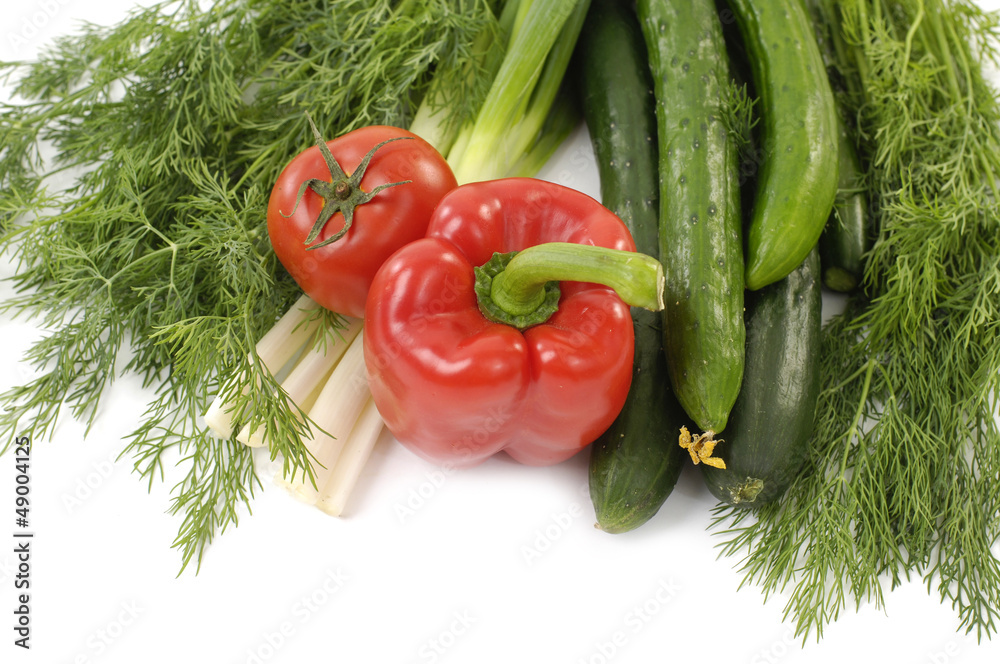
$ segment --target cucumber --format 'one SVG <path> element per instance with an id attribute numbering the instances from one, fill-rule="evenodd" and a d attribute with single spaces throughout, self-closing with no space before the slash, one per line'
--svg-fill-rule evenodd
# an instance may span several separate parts
<path id="1" fill-rule="evenodd" d="M 855 290 L 863 277 L 864 255 L 868 247 L 867 225 L 868 199 L 863 184 L 862 169 L 853 140 L 846 124 L 838 116 L 839 153 L 838 190 L 833 209 L 819 240 L 820 257 L 822 268 L 822 282 L 829 289 L 840 292 L 851 292 Z"/>
<path id="2" fill-rule="evenodd" d="M 743 387 L 732 411 L 727 436 L 715 446 L 714 454 L 726 464 L 724 469 L 701 464 L 704 479 L 711 493 L 721 501 L 741 507 L 756 507 L 773 501 L 783 494 L 799 472 L 807 453 L 818 401 L 822 303 L 818 249 L 814 249 L 798 268 L 781 280 L 749 295 L 747 299 L 747 330 L 746 363 Z"/>
<path id="3" fill-rule="evenodd" d="M 838 163 L 838 188 L 833 208 L 820 237 L 819 246 L 823 284 L 830 290 L 847 293 L 855 290 L 863 279 L 864 255 L 868 248 L 868 197 L 864 185 L 864 176 L 854 134 L 845 118 L 849 116 L 848 104 L 845 99 L 858 94 L 856 88 L 840 68 L 846 56 L 846 46 L 837 32 L 836 20 L 829 14 L 834 10 L 819 0 L 807 0 L 802 3 L 811 22 L 833 91 L 837 109 Z"/>
<path id="4" fill-rule="evenodd" d="M 637 10 L 647 49 L 656 102 L 660 184 L 660 257 L 666 272 L 663 319 L 664 345 L 672 386 L 679 402 L 708 439 L 725 429 L 730 410 L 738 394 L 742 377 L 745 333 L 742 313 L 744 293 L 739 163 L 736 146 L 721 117 L 727 112 L 729 77 L 728 58 L 719 17 L 714 0 L 638 0 Z"/>
<path id="5" fill-rule="evenodd" d="M 602 203 L 621 217 L 633 235 L 638 251 L 658 257 L 658 188 L 655 114 L 645 51 L 636 18 L 628 8 L 613 0 L 593 0 L 577 44 L 573 67 L 581 102 L 593 145 L 600 179 Z M 592 445 L 589 463 L 589 486 L 599 528 L 609 533 L 627 532 L 646 522 L 657 512 L 672 491 L 683 465 L 683 454 L 677 443 L 677 430 L 687 422 L 682 410 L 671 392 L 663 349 L 659 314 L 632 307 L 635 336 L 635 352 L 631 387 L 623 408 L 609 429 Z"/>
<path id="6" fill-rule="evenodd" d="M 688 423 L 685 413 L 673 396 L 666 373 L 666 364 L 660 341 L 662 337 L 658 317 L 650 317 L 640 314 L 632 316 L 635 327 L 635 352 L 631 387 L 622 411 L 606 432 L 592 444 L 588 471 L 589 491 L 595 511 L 597 528 L 609 533 L 623 533 L 641 526 L 656 514 L 672 492 L 685 462 L 683 450 L 677 443 L 679 429 Z"/>
<path id="7" fill-rule="evenodd" d="M 751 217 L 746 234 L 746 288 L 755 290 L 781 279 L 802 262 L 817 242 L 832 209 L 837 190 L 838 149 L 835 104 L 833 94 L 810 20 L 799 0 L 729 0 L 752 69 L 755 88 L 758 95 L 762 146 Z"/>

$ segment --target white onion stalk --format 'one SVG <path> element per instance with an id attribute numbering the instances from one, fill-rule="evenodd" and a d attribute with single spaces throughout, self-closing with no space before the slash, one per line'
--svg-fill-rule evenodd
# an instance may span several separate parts
<path id="1" fill-rule="evenodd" d="M 255 351 L 262 363 L 272 374 L 276 373 L 297 354 L 318 329 L 324 317 L 318 315 L 319 305 L 304 294 L 256 344 Z M 228 438 L 233 435 L 232 406 L 224 401 L 220 394 L 211 404 L 204 417 L 206 425 L 219 437 Z"/>
<path id="2" fill-rule="evenodd" d="M 352 430 L 370 396 L 365 371 L 363 352 L 363 335 L 358 334 L 352 342 L 326 382 L 315 403 L 308 412 L 309 418 L 320 430 L 314 430 L 314 436 L 303 441 L 310 455 L 315 486 L 303 470 L 287 480 L 287 488 L 306 502 L 315 504 L 319 498 L 319 489 L 325 486 Z"/>
<path id="3" fill-rule="evenodd" d="M 329 478 L 320 492 L 316 506 L 331 516 L 341 515 L 371 453 L 384 428 L 384 423 L 373 401 L 370 397 L 364 407 Z"/>
<path id="4" fill-rule="evenodd" d="M 329 338 L 310 344 L 289 374 L 279 383 L 290 401 L 307 413 L 312 405 L 305 403 L 310 395 L 327 380 L 349 346 L 358 335 L 362 326 L 362 319 L 347 319 L 346 327 L 337 331 L 341 339 Z M 251 447 L 266 447 L 265 427 L 261 426 L 252 433 L 246 425 L 237 436 L 237 440 Z"/>

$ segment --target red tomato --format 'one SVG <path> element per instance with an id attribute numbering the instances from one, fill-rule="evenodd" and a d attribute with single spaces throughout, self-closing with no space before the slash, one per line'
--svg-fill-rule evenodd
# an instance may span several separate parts
<path id="1" fill-rule="evenodd" d="M 339 177 L 331 171 L 319 143 L 296 156 L 281 173 L 271 193 L 267 214 L 269 236 L 277 257 L 306 294 L 325 308 L 348 316 L 363 317 L 368 289 L 377 270 L 396 249 L 424 236 L 430 217 L 439 200 L 458 183 L 445 160 L 434 147 L 411 132 L 391 126 L 368 126 L 326 142 L 330 154 L 343 171 Z M 345 228 L 345 213 L 338 210 L 324 222 L 320 213 L 348 193 L 343 187 L 334 192 L 339 182 L 347 182 L 348 189 L 355 183 L 353 194 L 362 199 L 373 193 L 369 201 L 358 204 L 353 210 L 352 222 L 342 237 L 322 246 L 316 246 L 329 240 Z M 376 149 L 366 168 L 355 176 L 356 183 L 348 182 L 368 152 L 384 141 L 398 138 Z M 315 230 L 319 234 L 310 240 L 310 232 Z M 327 191 L 327 199 L 316 190 Z"/>

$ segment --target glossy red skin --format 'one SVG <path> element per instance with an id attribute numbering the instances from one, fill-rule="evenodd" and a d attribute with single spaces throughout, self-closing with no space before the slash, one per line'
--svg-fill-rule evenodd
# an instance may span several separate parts
<path id="1" fill-rule="evenodd" d="M 426 141 L 403 129 L 386 126 L 367 126 L 327 142 L 333 156 L 348 175 L 354 171 L 368 151 L 383 140 L 399 136 L 413 139 L 386 144 L 375 153 L 361 181 L 361 190 L 370 191 L 381 184 L 409 180 L 413 182 L 381 190 L 371 201 L 356 208 L 352 226 L 342 238 L 326 246 L 311 250 L 306 249 L 305 241 L 324 203 L 322 197 L 307 189 L 296 209 L 295 200 L 302 182 L 314 178 L 330 181 L 331 176 L 318 148 L 314 146 L 297 155 L 284 169 L 272 190 L 267 211 L 268 231 L 277 257 L 306 294 L 325 308 L 348 316 L 363 317 L 368 290 L 378 268 L 397 248 L 424 236 L 431 214 L 442 197 L 458 185 L 445 159 Z M 344 216 L 338 212 L 330 218 L 316 242 L 324 240 L 344 228 Z"/>
<path id="2" fill-rule="evenodd" d="M 592 198 L 574 190 L 533 179 L 519 178 L 465 185 L 445 196 L 428 225 L 428 236 L 397 251 L 379 270 L 369 294 L 364 332 L 365 356 L 372 396 L 390 431 L 403 445 L 432 462 L 460 467 L 475 465 L 503 449 L 521 464 L 550 465 L 571 457 L 597 438 L 620 412 L 631 383 L 634 341 L 630 309 L 612 290 L 600 285 L 563 282 L 559 311 L 545 323 L 523 331 L 489 321 L 479 312 L 474 291 L 473 267 L 485 263 L 496 251 L 507 252 L 550 241 L 574 242 L 635 251 L 632 237 L 622 221 Z"/>

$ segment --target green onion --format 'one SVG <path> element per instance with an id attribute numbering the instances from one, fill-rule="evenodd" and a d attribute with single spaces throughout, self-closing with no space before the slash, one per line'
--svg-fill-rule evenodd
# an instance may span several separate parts
<path id="1" fill-rule="evenodd" d="M 465 128 L 447 157 L 460 183 L 491 179 L 507 175 L 536 140 L 554 102 L 589 4 L 587 0 L 520 0 L 519 9 L 524 18 L 516 22 L 506 56 L 484 102 L 471 127 Z"/>

